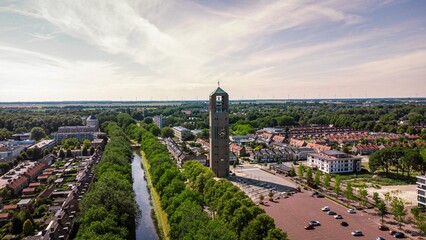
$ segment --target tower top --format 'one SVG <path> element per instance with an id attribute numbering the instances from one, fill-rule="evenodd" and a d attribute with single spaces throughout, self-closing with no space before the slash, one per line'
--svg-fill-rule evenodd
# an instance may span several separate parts
<path id="1" fill-rule="evenodd" d="M 219 87 L 217 89 L 210 94 L 210 96 L 217 94 L 227 94 L 224 90 Z"/>

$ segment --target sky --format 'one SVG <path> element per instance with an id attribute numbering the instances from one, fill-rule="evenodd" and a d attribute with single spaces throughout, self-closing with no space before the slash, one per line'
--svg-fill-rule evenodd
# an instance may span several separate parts
<path id="1" fill-rule="evenodd" d="M 230 99 L 264 99 L 408 97 L 426 97 L 426 1 L 420 0 L 358 0 L 354 1 L 251 0 L 21 0 L 0 0 L 0 102 L 21 101 L 118 100 L 207 100 L 209 95 L 219 85 L 230 94 Z"/>

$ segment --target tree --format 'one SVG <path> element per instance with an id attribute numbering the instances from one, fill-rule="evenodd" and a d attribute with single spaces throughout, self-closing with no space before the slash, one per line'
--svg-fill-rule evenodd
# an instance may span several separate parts
<path id="1" fill-rule="evenodd" d="M 287 240 L 287 234 L 280 229 L 276 228 L 275 228 L 268 230 L 268 234 L 266 238 L 263 239 L 265 240 Z"/>
<path id="2" fill-rule="evenodd" d="M 174 136 L 174 130 L 173 132 L 172 128 L 169 127 L 165 127 L 161 129 L 161 137 L 164 138 L 173 138 Z"/>
<path id="3" fill-rule="evenodd" d="M 420 231 L 423 235 L 424 234 L 426 233 L 426 218 L 424 214 L 419 207 L 416 206 L 411 209 L 411 213 L 412 213 L 415 219 L 415 223 L 417 227 Z"/>
<path id="4" fill-rule="evenodd" d="M 12 137 L 12 133 L 5 128 L 1 128 L 0 131 L 0 141 L 3 141 L 8 139 Z"/>
<path id="5" fill-rule="evenodd" d="M 64 150 L 61 148 L 59 152 L 59 157 L 61 158 L 65 158 L 66 155 L 65 154 Z"/>
<path id="6" fill-rule="evenodd" d="M 373 198 L 372 196 L 375 206 L 377 207 L 380 201 L 379 194 L 377 192 L 373 192 Z"/>
<path id="7" fill-rule="evenodd" d="M 34 233 L 34 228 L 32 223 L 30 219 L 28 219 L 24 222 L 23 227 L 23 232 L 25 235 L 26 236 L 33 235 Z"/>
<path id="8" fill-rule="evenodd" d="M 302 164 L 301 163 L 298 167 L 298 176 L 301 178 L 303 178 L 304 168 Z"/>
<path id="9" fill-rule="evenodd" d="M 310 167 L 308 167 L 306 173 L 306 178 L 308 182 L 311 182 L 312 181 L 312 177 L 313 173 L 312 172 L 312 168 Z"/>
<path id="10" fill-rule="evenodd" d="M 402 200 L 403 199 L 401 199 L 397 197 L 393 197 L 392 201 L 391 202 L 391 211 L 394 216 L 395 220 L 398 222 L 399 226 L 400 229 L 401 227 L 401 223 L 405 220 L 406 212 L 405 206 Z"/>
<path id="11" fill-rule="evenodd" d="M 84 139 L 83 142 L 83 147 L 87 148 L 88 150 L 91 146 L 91 141 L 87 139 Z"/>
<path id="12" fill-rule="evenodd" d="M 144 123 L 149 124 L 153 123 L 153 119 L 150 117 L 146 117 L 143 121 Z"/>
<path id="13" fill-rule="evenodd" d="M 258 215 L 251 221 L 249 223 L 243 230 L 241 234 L 241 239 L 261 240 L 267 237 L 268 233 L 269 230 L 275 228 L 274 220 L 266 214 L 263 213 Z"/>
<path id="14" fill-rule="evenodd" d="M 85 156 L 89 155 L 88 154 L 88 149 L 85 147 L 83 147 L 82 151 L 82 155 Z"/>
<path id="15" fill-rule="evenodd" d="M 318 170 L 316 170 L 315 173 L 314 183 L 317 187 L 320 183 L 321 172 Z"/>
<path id="16" fill-rule="evenodd" d="M 334 188 L 334 192 L 338 195 L 340 194 L 340 184 L 341 182 L 340 177 L 338 174 L 335 178 Z"/>
<path id="17" fill-rule="evenodd" d="M 32 129 L 30 133 L 30 138 L 34 140 L 38 141 L 45 137 L 46 135 L 45 130 L 43 128 L 39 127 L 36 127 L 32 128 Z"/>
<path id="18" fill-rule="evenodd" d="M 16 215 L 14 215 L 10 221 L 11 221 L 10 228 L 10 233 L 13 234 L 17 234 L 21 233 L 23 224 L 21 218 L 20 218 Z"/>
<path id="19" fill-rule="evenodd" d="M 95 151 L 95 149 L 92 145 L 89 149 L 90 156 L 91 155 L 93 155 Z"/>
<path id="20" fill-rule="evenodd" d="M 295 171 L 294 166 L 292 166 L 289 172 L 289 176 L 292 177 L 296 176 L 296 172 Z"/>
<path id="21" fill-rule="evenodd" d="M 330 186 L 330 183 L 331 177 L 327 172 L 324 177 L 324 186 L 327 190 Z"/>
<path id="22" fill-rule="evenodd" d="M 259 195 L 259 200 L 262 205 L 264 200 L 264 195 L 262 194 Z"/>
<path id="23" fill-rule="evenodd" d="M 367 197 L 368 193 L 366 189 L 364 188 L 360 188 L 359 191 L 359 197 L 364 206 L 366 205 L 368 201 Z"/>
<path id="24" fill-rule="evenodd" d="M 346 186 L 345 193 L 347 199 L 353 199 L 354 197 L 353 190 L 351 182 L 348 182 Z"/>
<path id="25" fill-rule="evenodd" d="M 66 153 L 66 157 L 71 158 L 73 156 L 71 150 L 69 149 L 67 149 Z"/>
<path id="26" fill-rule="evenodd" d="M 387 213 L 387 208 L 386 204 L 383 200 L 379 200 L 378 204 L 377 205 L 378 215 L 381 216 L 381 223 L 383 226 L 384 221 L 384 217 Z"/>
<path id="27" fill-rule="evenodd" d="M 269 198 L 269 201 L 273 201 L 273 197 L 274 195 L 272 191 L 271 190 L 268 194 Z"/>

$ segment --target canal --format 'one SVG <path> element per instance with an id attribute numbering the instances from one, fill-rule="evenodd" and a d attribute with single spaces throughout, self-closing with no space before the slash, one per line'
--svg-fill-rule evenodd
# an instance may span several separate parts
<path id="1" fill-rule="evenodd" d="M 144 177 L 145 173 L 141 166 L 142 163 L 141 158 L 138 154 L 134 153 L 134 156 L 132 162 L 132 167 L 133 187 L 136 197 L 136 201 L 142 213 L 142 215 L 139 221 L 138 226 L 136 230 L 136 240 L 157 240 L 159 239 L 153 220 L 151 216 L 152 207 L 150 203 L 149 192 L 147 187 L 147 183 Z"/>

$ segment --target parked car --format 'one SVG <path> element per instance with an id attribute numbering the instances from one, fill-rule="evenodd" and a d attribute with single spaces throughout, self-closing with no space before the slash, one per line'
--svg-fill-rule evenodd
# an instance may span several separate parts
<path id="1" fill-rule="evenodd" d="M 377 237 L 376 240 L 387 240 L 385 238 L 381 237 Z"/>
<path id="2" fill-rule="evenodd" d="M 321 209 L 323 211 L 330 211 L 330 210 L 329 206 L 326 206 Z"/>
<path id="3" fill-rule="evenodd" d="M 384 225 L 379 225 L 378 228 L 379 230 L 386 231 L 390 229 L 386 226 Z"/>
<path id="4" fill-rule="evenodd" d="M 363 235 L 362 231 L 358 230 L 356 230 L 351 233 L 353 237 L 354 236 L 363 236 Z"/>
<path id="5" fill-rule="evenodd" d="M 303 227 L 307 230 L 310 230 L 315 229 L 313 225 L 309 224 Z"/>
<path id="6" fill-rule="evenodd" d="M 356 210 L 352 209 L 348 209 L 347 212 L 353 214 L 357 213 L 356 212 Z"/>
<path id="7" fill-rule="evenodd" d="M 317 226 L 321 225 L 319 221 L 313 220 L 309 222 L 310 225 Z"/>
<path id="8" fill-rule="evenodd" d="M 335 215 L 334 218 L 337 219 L 342 219 L 343 218 L 342 215 Z"/>
<path id="9" fill-rule="evenodd" d="M 330 215 L 336 215 L 336 212 L 332 211 L 328 211 L 327 214 Z"/>
<path id="10" fill-rule="evenodd" d="M 344 226 L 348 226 L 349 224 L 347 222 L 343 221 L 339 223 L 341 224 L 339 225 Z"/>
<path id="11" fill-rule="evenodd" d="M 405 238 L 405 234 L 401 232 L 395 232 L 395 233 L 391 235 L 395 238 Z"/>

